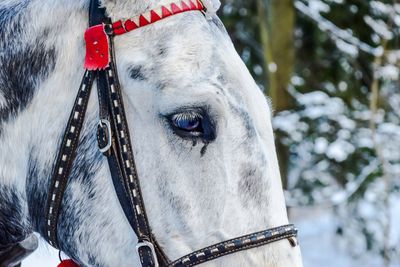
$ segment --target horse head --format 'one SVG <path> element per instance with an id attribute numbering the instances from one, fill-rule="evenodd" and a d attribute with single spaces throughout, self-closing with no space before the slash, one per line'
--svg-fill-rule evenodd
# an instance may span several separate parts
<path id="1" fill-rule="evenodd" d="M 129 127 L 135 161 L 148 220 L 152 233 L 168 258 L 175 259 L 202 248 L 226 240 L 288 223 L 271 124 L 271 105 L 257 85 L 236 51 L 222 23 L 213 12 L 219 2 L 209 1 L 208 13 L 193 11 L 178 14 L 129 32 L 114 39 L 115 58 Z M 14 86 L 23 93 L 23 82 L 28 83 L 28 96 L 15 98 L 24 103 L 1 120 L 0 144 L 0 185 L 6 205 L 0 206 L 0 213 L 6 206 L 21 207 L 18 212 L 7 211 L 15 226 L 6 226 L 24 234 L 32 230 L 44 235 L 47 196 L 55 159 L 83 71 L 84 49 L 83 34 L 87 28 L 89 1 L 36 1 L 32 0 L 0 4 L 0 11 L 14 12 L 18 19 L 9 18 L 2 34 L 10 39 L 16 50 L 26 52 L 27 57 L 18 57 L 5 41 L 0 41 L 6 52 L 0 56 L 0 62 L 12 61 L 12 55 L 20 61 L 22 71 L 19 81 L 14 72 L 7 77 L 4 73 L 13 69 L 18 62 L 4 67 L 0 92 L 0 108 L 6 109 L 7 88 Z M 134 247 L 138 241 L 119 203 L 111 178 L 107 161 L 98 150 L 96 136 L 98 117 L 98 103 L 93 90 L 72 170 L 63 199 L 58 222 L 59 248 L 83 266 L 133 266 L 139 260 Z M 203 266 L 301 266 L 299 246 L 293 247 L 286 239 L 268 245 L 233 254 L 208 262 Z M 102 4 L 112 21 L 123 20 L 171 4 L 171 0 L 146 1 L 142 0 L 104 0 Z M 4 81 L 14 76 L 15 84 L 9 85 Z M 10 224 L 10 220 L 0 218 L 2 225 Z"/>

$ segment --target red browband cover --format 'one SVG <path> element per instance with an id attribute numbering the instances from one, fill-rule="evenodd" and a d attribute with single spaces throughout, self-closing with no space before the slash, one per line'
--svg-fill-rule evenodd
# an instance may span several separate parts
<path id="1" fill-rule="evenodd" d="M 145 26 L 174 15 L 189 11 L 204 11 L 204 6 L 200 0 L 180 0 L 167 5 L 161 6 L 147 12 L 131 19 L 118 21 L 112 24 L 113 35 L 120 35 Z M 85 32 L 86 54 L 84 65 L 85 69 L 90 70 L 104 70 L 109 66 L 110 60 L 110 45 L 109 37 L 105 30 L 105 25 L 103 24 L 91 27 Z"/>
<path id="2" fill-rule="evenodd" d="M 79 265 L 77 265 L 74 261 L 69 259 L 70 260 L 64 260 L 57 266 L 60 267 L 79 267 Z"/>
<path id="3" fill-rule="evenodd" d="M 96 69 L 102 70 L 108 67 L 110 62 L 110 57 L 109 38 L 107 35 L 103 24 L 97 25 L 90 28 L 86 31 L 84 36 L 86 44 L 86 55 L 84 64 L 84 68 L 88 70 L 98 70 Z"/>

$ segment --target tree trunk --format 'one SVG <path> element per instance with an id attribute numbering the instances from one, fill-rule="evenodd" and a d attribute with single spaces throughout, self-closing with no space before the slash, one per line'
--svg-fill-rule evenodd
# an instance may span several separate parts
<path id="1" fill-rule="evenodd" d="M 288 91 L 294 67 L 294 62 L 295 58 L 294 51 L 294 33 L 295 13 L 293 0 L 257 0 L 257 6 L 260 25 L 260 36 L 264 52 L 265 70 L 267 77 L 268 83 L 266 87 L 266 92 L 271 98 L 273 106 L 276 112 L 291 109 L 293 106 L 293 100 Z M 277 136 L 276 144 L 283 185 L 287 189 L 287 181 L 289 154 L 288 148 L 280 142 L 279 136 Z M 269 2 L 268 8 L 265 2 Z"/>

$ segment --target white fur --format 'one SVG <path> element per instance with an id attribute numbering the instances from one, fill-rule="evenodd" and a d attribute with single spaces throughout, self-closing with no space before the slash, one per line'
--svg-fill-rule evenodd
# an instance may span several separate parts
<path id="1" fill-rule="evenodd" d="M 4 105 L 5 107 L 5 102 L 6 100 L 3 94 L 1 92 L 0 94 L 0 110 Z"/>
<path id="2" fill-rule="evenodd" d="M 148 216 L 152 230 L 167 254 L 172 260 L 208 245 L 245 234 L 288 223 L 275 149 L 271 123 L 271 114 L 267 102 L 235 50 L 228 36 L 211 21 L 207 21 L 200 12 L 190 12 L 172 17 L 147 27 L 116 38 L 115 42 L 118 68 L 125 99 L 135 156 Z M 30 3 L 32 19 L 26 41 L 48 26 L 59 29 L 45 40 L 50 46 L 55 44 L 58 56 L 54 73 L 42 84 L 28 108 L 7 124 L 0 140 L 0 183 L 13 185 L 24 193 L 29 149 L 33 146 L 40 146 L 38 165 L 40 169 L 49 168 L 54 161 L 60 136 L 66 124 L 83 72 L 84 45 L 82 36 L 87 24 L 86 1 L 47 1 L 37 0 Z M 118 203 L 110 178 L 108 167 L 105 160 L 94 181 L 95 205 L 81 206 L 85 219 L 73 236 L 88 238 L 76 242 L 80 247 L 79 260 L 88 265 L 88 252 L 95 256 L 103 266 L 130 266 L 138 260 L 135 251 L 136 239 Z M 182 106 L 206 104 L 217 119 L 217 139 L 209 145 L 204 156 L 200 156 L 201 142 L 196 146 L 175 136 L 159 118 L 159 114 L 166 114 Z M 201 266 L 302 266 L 299 247 L 293 248 L 284 240 L 263 247 L 238 253 L 209 262 Z M 257 207 L 253 204 L 252 195 L 241 197 L 238 186 L 242 178 L 239 174 L 243 166 L 257 165 L 265 197 Z M 121 1 L 106 2 L 107 9 L 114 20 L 133 16 L 164 1 Z M 242 123 L 230 109 L 231 105 L 248 112 L 256 136 L 244 147 L 245 131 Z M 150 77 L 145 81 L 132 80 L 127 73 L 131 65 L 142 65 Z M 97 102 L 94 87 L 88 111 L 88 120 L 97 121 Z M 220 74 L 226 78 L 227 83 L 224 94 L 216 94 L 215 84 Z M 70 187 L 76 200 L 84 198 L 87 193 L 78 184 L 71 183 Z M 168 56 L 160 61 L 154 56 L 161 45 L 168 45 Z M 259 157 L 266 158 L 266 165 L 259 165 Z M 175 209 L 177 204 L 184 205 L 182 213 Z M 158 82 L 166 85 L 161 92 L 157 87 Z M 210 70 L 206 68 L 215 63 L 217 67 Z M 151 68 L 156 68 L 158 73 L 152 73 Z M 215 54 L 220 59 L 215 62 Z M 246 207 L 243 201 L 250 203 Z"/>
<path id="3" fill-rule="evenodd" d="M 205 7 L 206 7 L 207 13 L 208 16 L 212 16 L 216 14 L 216 13 L 219 9 L 221 5 L 221 2 L 218 0 L 204 0 L 202 1 Z"/>

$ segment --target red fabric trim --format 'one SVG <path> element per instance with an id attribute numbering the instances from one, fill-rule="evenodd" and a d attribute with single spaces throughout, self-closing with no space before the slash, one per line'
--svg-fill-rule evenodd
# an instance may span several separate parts
<path id="1" fill-rule="evenodd" d="M 204 7 L 201 1 L 199 0 L 197 0 L 197 2 L 198 8 L 203 10 L 204 8 Z"/>
<path id="2" fill-rule="evenodd" d="M 200 0 L 180 0 L 167 5 L 156 8 L 138 16 L 136 19 L 130 19 L 125 21 L 127 22 L 118 21 L 112 24 L 114 33 L 116 35 L 120 35 L 131 31 L 148 25 L 171 16 L 184 12 L 191 11 L 203 11 L 204 9 L 203 5 Z M 139 23 L 138 26 L 135 21 Z"/>
<path id="3" fill-rule="evenodd" d="M 172 15 L 172 12 L 164 6 L 162 8 L 162 18 L 164 18 L 168 17 Z"/>
<path id="4" fill-rule="evenodd" d="M 151 21 L 157 21 L 161 20 L 161 17 L 153 10 L 151 10 Z"/>
<path id="5" fill-rule="evenodd" d="M 125 29 L 124 29 L 122 21 L 118 21 L 113 24 L 113 28 L 114 34 L 119 35 L 127 32 L 126 31 Z"/>
<path id="6" fill-rule="evenodd" d="M 69 259 L 70 260 L 64 260 L 57 266 L 60 267 L 78 267 L 80 266 L 76 264 L 73 260 Z"/>
<path id="7" fill-rule="evenodd" d="M 197 8 L 197 6 L 192 2 L 194 1 L 189 1 L 190 3 L 190 9 L 192 9 L 192 10 Z"/>
<path id="8" fill-rule="evenodd" d="M 171 6 L 172 12 L 173 14 L 177 14 L 183 11 L 174 3 L 172 3 Z"/>
<path id="9" fill-rule="evenodd" d="M 143 27 L 149 25 L 151 22 L 146 19 L 143 15 L 140 15 L 139 19 L 139 23 L 140 27 Z"/>
<path id="10" fill-rule="evenodd" d="M 125 27 L 126 31 L 124 32 L 129 31 L 127 32 L 137 29 L 139 27 L 136 23 L 131 20 L 127 20 L 125 23 Z"/>
<path id="11" fill-rule="evenodd" d="M 106 33 L 103 25 L 97 25 L 90 28 L 85 32 L 86 50 L 86 55 L 84 64 L 84 68 L 88 70 L 93 70 L 104 69 L 109 66 L 110 58 L 109 43 L 109 39 Z"/>
<path id="12" fill-rule="evenodd" d="M 183 12 L 190 10 L 190 8 L 183 0 L 182 3 L 182 11 L 185 11 Z"/>

